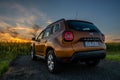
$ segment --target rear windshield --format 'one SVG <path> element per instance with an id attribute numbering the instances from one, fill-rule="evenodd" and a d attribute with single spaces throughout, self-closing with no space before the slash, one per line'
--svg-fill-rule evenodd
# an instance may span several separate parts
<path id="1" fill-rule="evenodd" d="M 100 32 L 97 27 L 93 24 L 88 22 L 78 21 L 67 21 L 68 27 L 75 30 L 79 31 L 83 31 L 86 32 L 84 31 L 93 32 Z"/>

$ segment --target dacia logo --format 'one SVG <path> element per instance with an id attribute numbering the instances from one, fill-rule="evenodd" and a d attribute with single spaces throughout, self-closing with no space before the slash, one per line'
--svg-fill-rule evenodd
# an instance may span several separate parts
<path id="1" fill-rule="evenodd" d="M 92 36 L 93 36 L 93 33 L 88 33 Z"/>

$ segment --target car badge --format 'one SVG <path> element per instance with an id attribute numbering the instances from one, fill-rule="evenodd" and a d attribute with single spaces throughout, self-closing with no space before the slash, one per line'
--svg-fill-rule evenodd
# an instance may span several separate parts
<path id="1" fill-rule="evenodd" d="M 93 36 L 93 33 L 88 33 L 92 36 Z"/>

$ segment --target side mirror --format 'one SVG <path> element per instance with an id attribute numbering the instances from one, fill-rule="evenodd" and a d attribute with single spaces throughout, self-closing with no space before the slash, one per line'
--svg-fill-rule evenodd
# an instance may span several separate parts
<path id="1" fill-rule="evenodd" d="M 35 40 L 35 37 L 33 37 L 32 40 Z"/>

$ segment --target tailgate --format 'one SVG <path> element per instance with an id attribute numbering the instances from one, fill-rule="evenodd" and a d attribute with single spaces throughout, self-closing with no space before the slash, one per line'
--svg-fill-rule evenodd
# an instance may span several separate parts
<path id="1" fill-rule="evenodd" d="M 74 36 L 74 40 L 72 42 L 72 48 L 73 48 L 75 52 L 81 51 L 85 51 L 98 50 L 102 50 L 106 48 L 106 47 L 103 40 L 102 39 L 102 34 L 98 28 L 92 23 L 84 21 L 74 20 L 68 20 L 67 23 L 68 26 L 68 30 L 72 31 Z"/>
<path id="2" fill-rule="evenodd" d="M 74 35 L 74 39 L 72 43 L 72 46 L 75 52 L 82 51 L 96 50 L 104 49 L 104 47 L 105 49 L 104 44 L 101 39 L 101 34 L 96 32 L 81 32 L 77 31 L 73 33 Z"/>

